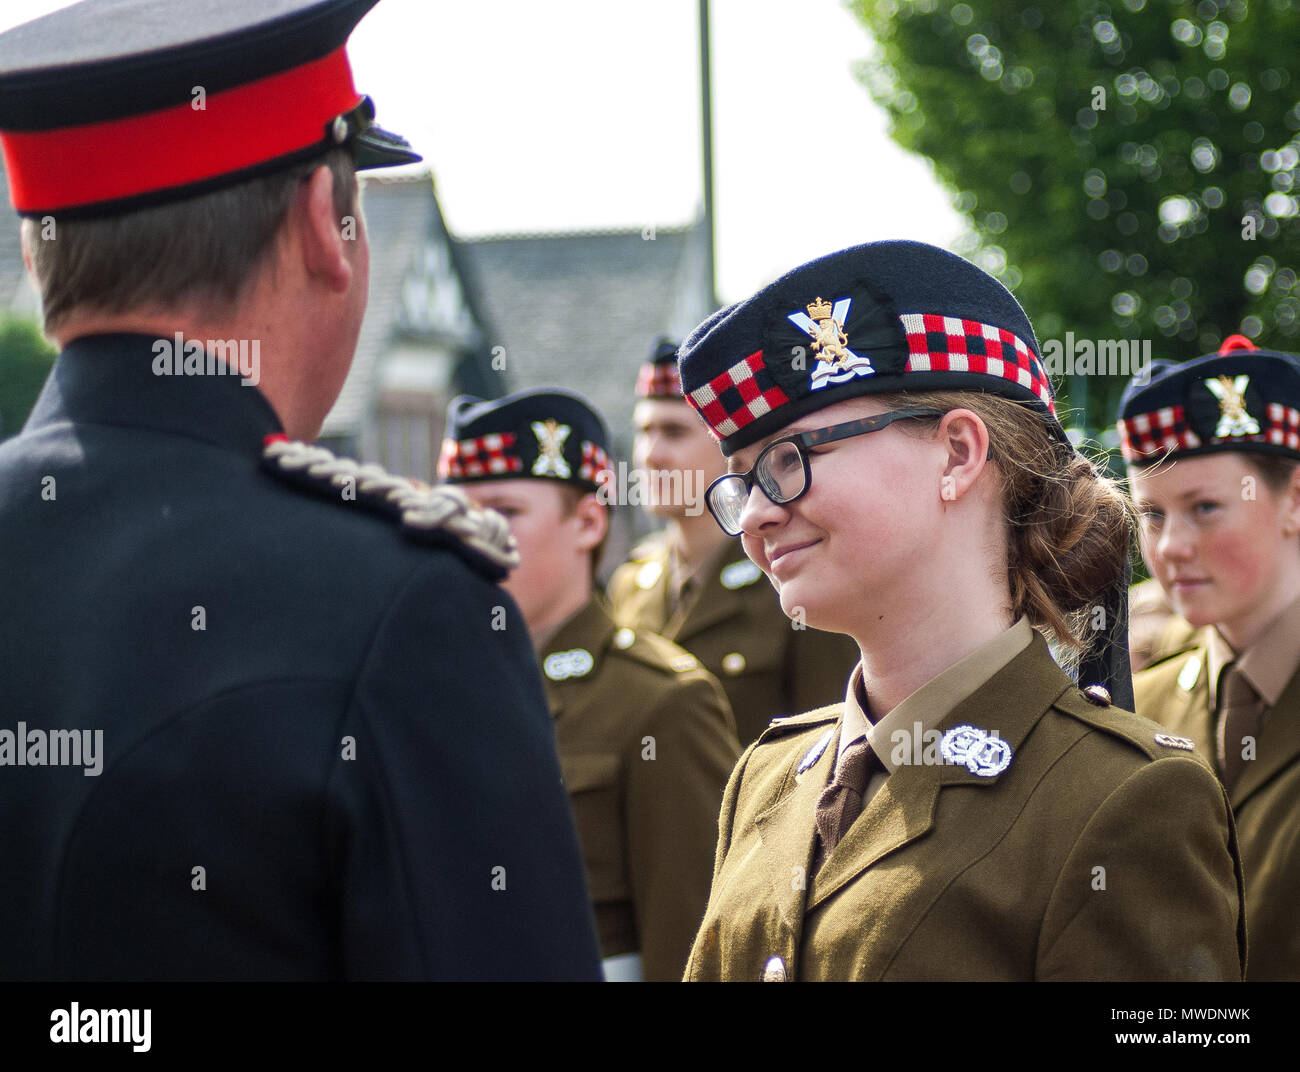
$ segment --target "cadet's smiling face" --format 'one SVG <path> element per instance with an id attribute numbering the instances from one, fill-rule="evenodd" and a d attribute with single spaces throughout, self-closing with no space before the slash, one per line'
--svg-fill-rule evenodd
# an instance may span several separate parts
<path id="1" fill-rule="evenodd" d="M 670 480 L 647 481 L 648 501 L 645 507 L 655 516 L 663 518 L 680 518 L 687 514 L 687 492 L 702 501 L 703 493 L 710 483 L 725 471 L 724 463 L 717 446 L 700 418 L 683 399 L 641 399 L 634 409 L 635 435 L 633 449 L 634 468 L 643 471 L 677 472 L 684 475 Z M 686 485 L 687 473 L 693 485 Z"/>
<path id="2" fill-rule="evenodd" d="M 904 431 L 901 421 L 876 432 L 810 448 L 811 485 L 802 497 L 786 505 L 774 505 L 755 483 L 741 517 L 742 543 L 748 556 L 763 570 L 779 593 L 783 612 L 794 618 L 801 607 L 808 626 L 853 635 L 863 615 L 891 610 L 907 597 L 908 579 L 932 552 L 943 507 L 937 491 L 946 456 L 942 447 Z M 799 419 L 727 459 L 729 472 L 746 472 L 770 440 L 885 412 L 885 408 L 868 397 L 839 403 Z"/>
<path id="3" fill-rule="evenodd" d="M 1294 492 L 1276 493 L 1241 453 L 1227 452 L 1181 459 L 1144 469 L 1130 468 L 1130 484 L 1140 517 L 1141 550 L 1149 570 L 1166 592 L 1175 610 L 1195 626 L 1218 625 L 1233 646 L 1248 644 L 1287 603 L 1300 576 L 1300 546 L 1295 537 L 1300 528 L 1300 505 Z"/>

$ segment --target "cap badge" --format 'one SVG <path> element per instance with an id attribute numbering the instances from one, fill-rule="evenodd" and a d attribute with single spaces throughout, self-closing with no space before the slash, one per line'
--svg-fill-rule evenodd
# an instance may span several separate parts
<path id="1" fill-rule="evenodd" d="M 1249 376 L 1244 374 L 1231 379 L 1225 375 L 1204 380 L 1205 386 L 1218 400 L 1220 407 L 1220 418 L 1215 431 L 1216 438 L 1256 435 L 1260 433 L 1259 423 L 1246 410 L 1245 393 L 1249 383 Z"/>
<path id="2" fill-rule="evenodd" d="M 551 653 L 543 662 L 543 669 L 547 677 L 554 681 L 562 681 L 571 677 L 582 677 L 590 673 L 594 665 L 594 660 L 590 652 L 585 649 L 579 648 L 571 650 Z"/>
<path id="3" fill-rule="evenodd" d="M 995 734 L 990 734 L 979 728 L 966 724 L 948 730 L 940 741 L 940 753 L 945 761 L 954 765 L 965 766 L 972 774 L 982 777 L 995 777 L 1009 767 L 1013 754 L 1010 745 Z"/>
<path id="4" fill-rule="evenodd" d="M 532 474 L 538 476 L 552 475 L 560 479 L 567 479 L 571 477 L 571 468 L 562 455 L 564 444 L 571 431 L 570 426 L 559 424 L 555 419 L 551 418 L 544 421 L 533 421 L 531 426 L 538 440 L 539 454 L 532 468 Z"/>
<path id="5" fill-rule="evenodd" d="M 818 359 L 812 373 L 810 390 L 818 390 L 830 384 L 846 382 L 857 376 L 867 376 L 876 372 L 869 359 L 858 355 L 848 348 L 848 338 L 844 328 L 852 302 L 851 298 L 841 298 L 833 304 L 819 297 L 805 307 L 806 312 L 788 313 L 788 319 L 813 339 L 811 349 Z"/>
<path id="6" fill-rule="evenodd" d="M 787 982 L 787 973 L 785 964 L 781 956 L 772 956 L 765 962 L 762 978 L 762 982 Z"/>

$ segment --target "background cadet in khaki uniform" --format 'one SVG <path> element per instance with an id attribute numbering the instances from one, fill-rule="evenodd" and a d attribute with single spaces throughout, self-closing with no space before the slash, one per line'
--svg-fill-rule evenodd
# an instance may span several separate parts
<path id="1" fill-rule="evenodd" d="M 1123 450 L 1141 519 L 1141 547 L 1151 573 L 1167 589 L 1174 608 L 1199 631 L 1134 679 L 1138 711 L 1193 740 L 1226 784 L 1235 816 L 1245 874 L 1250 980 L 1300 979 L 1300 928 L 1295 920 L 1300 888 L 1300 578 L 1300 358 L 1257 350 L 1243 338 L 1231 337 L 1220 352 L 1178 366 L 1158 362 L 1147 385 L 1131 384 L 1122 403 L 1120 425 Z"/>
<path id="2" fill-rule="evenodd" d="M 804 266 L 697 328 L 680 350 L 683 388 L 718 436 L 731 474 L 710 490 L 709 510 L 775 582 L 784 608 L 805 606 L 810 621 L 854 636 L 863 655 L 840 704 L 773 724 L 743 756 L 726 787 L 710 901 L 687 968 L 688 979 L 1241 979 L 1245 954 L 1239 868 L 1226 796 L 1191 744 L 1109 702 L 1130 692 L 1125 631 L 1130 511 L 1123 494 L 1068 445 L 1026 314 L 1002 286 L 961 258 L 915 242 L 883 242 L 850 249 Z M 1033 625 L 1079 654 L 1077 690 Z M 1089 610 L 1105 607 L 1107 629 L 1089 632 Z M 809 368 L 790 360 L 811 337 Z"/>
<path id="3" fill-rule="evenodd" d="M 1130 666 L 1133 674 L 1171 653 L 1184 649 L 1196 630 L 1173 610 L 1163 589 L 1155 578 L 1150 578 L 1132 587 L 1129 594 L 1129 640 Z"/>
<path id="4" fill-rule="evenodd" d="M 475 501 L 505 515 L 519 544 L 521 563 L 504 585 L 520 606 L 541 664 L 564 776 L 578 827 L 607 979 L 678 980 L 705 905 L 723 785 L 740 751 L 729 706 L 716 680 L 688 653 L 665 639 L 615 624 L 593 589 L 595 560 L 606 533 L 606 508 L 595 493 L 609 471 L 604 423 L 578 395 L 556 391 L 530 391 L 490 403 L 463 396 L 451 404 L 439 474 L 449 482 L 462 484 Z"/>
<path id="5" fill-rule="evenodd" d="M 806 628 L 786 617 L 770 584 L 734 539 L 722 532 L 703 508 L 703 490 L 725 470 L 716 444 L 682 397 L 674 343 L 661 339 L 638 375 L 634 461 L 638 471 L 665 473 L 660 481 L 648 482 L 647 509 L 668 523 L 666 529 L 638 545 L 611 578 L 607 589 L 615 616 L 622 624 L 661 634 L 691 651 L 720 681 L 729 697 L 743 745 L 755 739 L 774 717 L 808 710 L 837 700 L 859 655 L 855 644 L 847 637 Z"/>

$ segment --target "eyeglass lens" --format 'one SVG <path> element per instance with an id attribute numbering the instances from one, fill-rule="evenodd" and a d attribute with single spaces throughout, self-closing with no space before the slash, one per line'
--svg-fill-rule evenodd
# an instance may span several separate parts
<path id="1" fill-rule="evenodd" d="M 775 503 L 786 503 L 796 498 L 805 490 L 807 474 L 796 443 L 786 441 L 776 444 L 762 455 L 756 464 L 755 479 L 765 494 Z M 721 481 L 711 489 L 709 503 L 716 519 L 728 534 L 737 535 L 741 530 L 740 517 L 749 495 L 742 478 L 737 475 Z"/>

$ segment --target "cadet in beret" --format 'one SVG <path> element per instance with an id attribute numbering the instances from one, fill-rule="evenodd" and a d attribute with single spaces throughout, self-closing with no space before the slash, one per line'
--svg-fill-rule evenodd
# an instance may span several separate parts
<path id="1" fill-rule="evenodd" d="M 1137 710 L 1191 741 L 1218 773 L 1228 791 L 1235 817 L 1245 875 L 1250 980 L 1300 980 L 1300 933 L 1295 916 L 1300 894 L 1300 645 L 1300 357 L 1257 349 L 1243 337 L 1231 336 L 1220 351 L 1182 364 L 1156 362 L 1149 382 L 1130 384 L 1121 405 L 1121 442 L 1139 515 L 1142 554 L 1174 608 L 1197 631 L 1135 678 Z"/>
<path id="2" fill-rule="evenodd" d="M 523 613 L 502 623 L 507 631 L 530 633 L 543 674 L 563 770 L 583 849 L 607 980 L 679 980 L 706 902 L 722 787 L 740 751 L 729 706 L 716 680 L 689 653 L 657 635 L 616 625 L 593 586 L 597 559 L 607 531 L 606 482 L 612 478 L 604 422 L 579 395 L 559 390 L 536 390 L 488 403 L 464 395 L 451 403 L 439 472 L 444 481 L 460 485 L 476 502 L 506 516 L 519 545 L 521 563 L 505 584 Z"/>
<path id="3" fill-rule="evenodd" d="M 691 651 L 721 681 L 736 716 L 741 743 L 748 745 L 776 718 L 828 703 L 838 697 L 859 653 L 849 638 L 816 630 L 786 617 L 771 586 L 735 540 L 722 531 L 704 509 L 703 491 L 725 468 L 715 442 L 682 397 L 674 342 L 664 339 L 657 343 L 636 382 L 634 464 L 647 481 L 646 509 L 668 523 L 665 530 L 641 543 L 611 577 L 607 590 L 615 617 L 624 625 L 661 634 Z"/>
<path id="4" fill-rule="evenodd" d="M 685 974 L 692 980 L 1138 980 L 1240 979 L 1245 956 L 1239 866 L 1227 801 L 1211 770 L 1184 741 L 1109 701 L 1130 699 L 1125 630 L 1130 512 L 1126 498 L 1070 445 L 1059 423 L 1032 326 L 1003 286 L 959 257 L 916 242 L 884 242 L 852 248 L 805 265 L 699 326 L 679 351 L 683 389 L 720 440 L 729 473 L 709 488 L 708 504 L 715 517 L 774 582 L 784 608 L 805 607 L 809 624 L 853 636 L 862 654 L 840 703 L 775 723 L 743 755 L 726 788 L 710 902 Z M 1076 653 L 1079 686 L 1054 663 L 1041 630 Z"/>
<path id="5" fill-rule="evenodd" d="M 511 600 L 495 583 L 517 559 L 506 526 L 449 489 L 434 493 L 300 442 L 315 438 L 350 366 L 366 302 L 368 248 L 354 171 L 419 159 L 402 140 L 372 125 L 373 107 L 354 90 L 343 43 L 373 0 L 189 3 L 176 0 L 91 0 L 0 35 L 0 131 L 26 255 L 42 294 L 46 331 L 63 349 L 23 432 L 0 446 L 0 558 L 8 565 L 0 617 L 0 693 L 6 702 L 0 742 L 0 977 L 14 979 L 598 979 L 598 961 L 577 844 L 539 681 L 525 638 L 492 630 L 493 613 Z"/>

